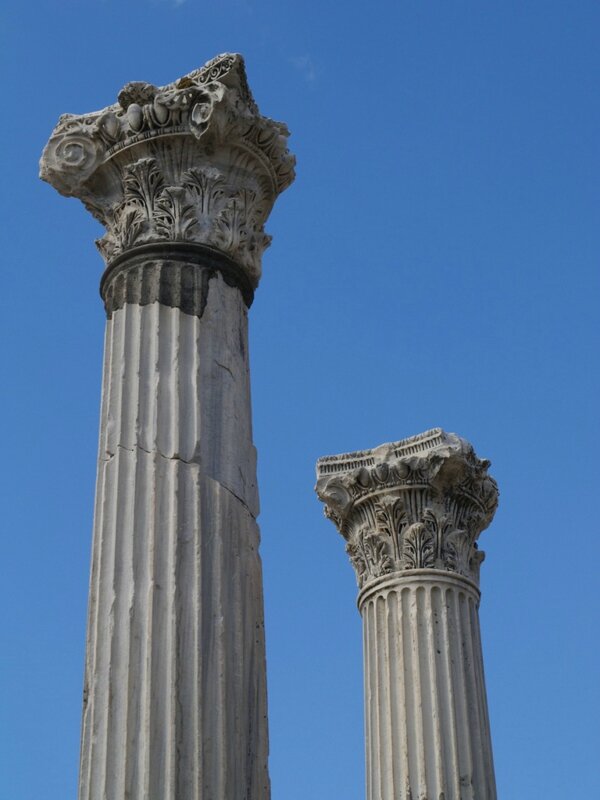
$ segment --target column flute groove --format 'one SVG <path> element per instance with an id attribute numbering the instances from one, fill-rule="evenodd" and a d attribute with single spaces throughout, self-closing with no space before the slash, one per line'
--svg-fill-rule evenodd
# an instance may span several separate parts
<path id="1" fill-rule="evenodd" d="M 373 708 L 368 688 L 372 684 L 371 671 L 371 655 L 370 640 L 371 630 L 369 626 L 363 625 L 363 641 L 365 684 L 364 713 L 366 737 L 370 742 L 373 736 L 372 715 Z M 372 794 L 373 790 L 372 783 L 374 770 L 371 764 L 370 755 L 370 750 L 366 746 L 365 751 L 365 757 L 367 766 L 366 777 L 366 787 L 367 795 Z M 364 614 L 369 613 L 366 608 Z"/>
<path id="2" fill-rule="evenodd" d="M 467 800 L 473 800 L 473 790 L 471 778 L 474 769 L 470 734 L 467 683 L 468 678 L 465 674 L 465 666 L 462 648 L 463 635 L 460 613 L 460 595 L 450 590 L 455 627 L 454 636 L 450 641 L 453 648 L 457 682 L 457 707 L 460 723 L 458 742 L 462 744 L 462 756 L 457 765 L 459 772 L 459 782 Z"/>
<path id="3" fill-rule="evenodd" d="M 438 692 L 438 682 L 437 669 L 433 639 L 434 624 L 432 601 L 432 594 L 439 587 L 427 587 L 425 591 L 427 600 L 425 612 L 428 653 L 428 671 L 430 686 L 432 706 L 431 712 L 433 732 L 433 740 L 432 757 L 435 775 L 435 784 L 434 795 L 445 794 L 442 739 L 443 735 L 441 730 L 440 707 Z"/>
<path id="4" fill-rule="evenodd" d="M 355 570 L 360 591 L 358 599 L 364 631 L 367 800 L 496 800 L 496 795 L 478 619 L 479 593 L 479 569 L 483 556 L 476 543 L 481 532 L 490 524 L 497 506 L 498 489 L 487 471 L 490 462 L 479 460 L 468 442 L 435 428 L 417 436 L 369 450 L 321 458 L 317 464 L 317 494 L 325 504 L 325 512 L 346 540 L 346 549 Z"/>
<path id="5" fill-rule="evenodd" d="M 383 621 L 381 635 L 385 637 L 384 662 L 384 669 L 383 682 L 386 688 L 385 729 L 386 753 L 388 764 L 388 769 L 392 785 L 396 784 L 398 778 L 394 750 L 392 744 L 394 740 L 393 702 L 394 684 L 392 679 L 393 661 L 392 655 L 393 645 L 393 638 L 389 636 L 389 620 L 393 610 L 393 604 L 389 603 L 387 599 L 383 604 Z M 388 800 L 393 800 L 389 793 L 383 796 Z M 388 779 L 388 787 L 390 782 Z"/>

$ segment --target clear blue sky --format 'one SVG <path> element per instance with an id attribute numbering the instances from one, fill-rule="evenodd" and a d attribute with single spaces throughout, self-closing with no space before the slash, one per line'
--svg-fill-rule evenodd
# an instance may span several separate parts
<path id="1" fill-rule="evenodd" d="M 4 0 L 2 13 L 4 261 L 0 341 L 2 348 L 2 533 L 0 559 L 0 800 L 63 800 L 76 796 L 84 639 L 104 320 L 97 287 L 103 266 L 93 244 L 101 229 L 77 201 L 63 199 L 37 179 L 37 160 L 60 113 L 92 111 L 114 102 L 121 86 L 132 79 L 166 84 L 226 50 L 244 53 L 252 89 L 263 113 L 290 124 L 298 180 L 279 200 L 267 227 L 274 237 L 251 316 L 252 386 L 262 505 L 273 800 L 363 800 L 362 644 L 353 575 L 338 535 L 313 495 L 314 461 L 321 455 L 377 445 L 439 425 L 471 440 L 481 456 L 489 457 L 501 490 L 501 509 L 480 542 L 488 557 L 482 569 L 482 627 L 499 796 L 502 800 L 600 798 L 598 594 L 598 336 L 600 6 L 591 0 L 366 2 L 225 0 L 217 3 L 126 0 Z"/>

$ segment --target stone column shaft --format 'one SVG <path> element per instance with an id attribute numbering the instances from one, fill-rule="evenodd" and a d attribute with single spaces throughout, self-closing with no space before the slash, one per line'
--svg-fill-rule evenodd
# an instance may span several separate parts
<path id="1" fill-rule="evenodd" d="M 107 231 L 97 244 L 107 265 L 100 286 L 107 314 L 98 470 L 87 641 L 79 800 L 268 800 L 270 796 L 263 613 L 255 450 L 252 442 L 247 311 L 260 278 L 261 254 L 270 241 L 263 227 L 278 193 L 292 183 L 294 158 L 286 150 L 287 127 L 261 116 L 248 89 L 242 57 L 226 54 L 166 87 L 131 82 L 119 94 L 119 103 L 87 116 L 63 115 L 42 156 L 41 175 L 63 194 L 79 197 Z"/>
<path id="2" fill-rule="evenodd" d="M 228 287 L 218 275 L 211 280 L 205 311 L 201 319 L 157 302 L 148 305 L 124 304 L 107 323 L 105 368 L 86 667 L 80 797 L 194 797 L 204 797 L 207 790 L 221 797 L 243 797 L 238 786 L 261 798 L 268 795 L 266 706 L 261 570 L 259 559 L 254 454 L 251 437 L 246 312 L 239 290 Z"/>
<path id="3" fill-rule="evenodd" d="M 408 797 L 471 800 L 494 797 L 493 768 L 478 621 L 478 591 L 464 582 L 450 578 L 444 580 L 433 570 L 431 575 L 417 574 L 385 584 L 362 598 L 361 607 L 364 624 L 365 708 L 367 751 L 367 798 L 386 800 Z"/>
<path id="4" fill-rule="evenodd" d="M 363 619 L 367 800 L 495 800 L 496 794 L 479 625 L 479 566 L 484 556 L 475 543 L 478 535 L 491 521 L 497 502 L 496 484 L 486 474 L 488 462 L 479 461 L 466 441 L 438 429 L 373 450 L 320 459 L 317 468 L 317 492 L 326 505 L 326 512 L 347 540 L 347 550 L 357 574 L 360 591 L 357 603 Z"/>

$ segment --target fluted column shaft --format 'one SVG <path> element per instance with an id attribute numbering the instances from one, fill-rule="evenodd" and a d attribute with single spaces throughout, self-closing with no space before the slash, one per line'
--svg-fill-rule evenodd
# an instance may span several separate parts
<path id="1" fill-rule="evenodd" d="M 479 593 L 472 583 L 433 571 L 398 576 L 365 589 L 361 595 L 360 606 L 363 622 L 364 648 L 367 800 L 439 800 L 492 800 L 496 797 L 478 618 Z"/>
<path id="2" fill-rule="evenodd" d="M 477 546 L 477 538 L 493 519 L 498 495 L 496 484 L 487 473 L 489 462 L 478 459 L 468 442 L 435 428 L 417 436 L 370 450 L 325 457 L 317 463 L 317 494 L 325 504 L 325 510 L 346 540 L 346 549 L 357 576 L 359 588 L 358 606 L 363 620 L 367 800 L 496 800 L 496 794 L 479 625 L 479 568 L 484 556 Z"/>
<path id="3" fill-rule="evenodd" d="M 97 494 L 90 594 L 81 770 L 80 800 L 224 798 L 263 800 L 269 796 L 263 612 L 254 453 L 251 432 L 246 309 L 240 292 L 216 273 L 209 281 L 202 317 L 156 302 L 148 304 L 124 303 L 107 321 Z M 145 273 L 151 276 L 154 269 L 147 263 Z"/>

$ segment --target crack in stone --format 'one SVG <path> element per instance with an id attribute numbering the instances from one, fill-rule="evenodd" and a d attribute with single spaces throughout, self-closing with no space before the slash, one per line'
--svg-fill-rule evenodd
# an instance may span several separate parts
<path id="1" fill-rule="evenodd" d="M 163 459 L 170 461 L 177 461 L 189 466 L 201 466 L 201 461 L 198 459 L 186 460 L 177 455 L 169 456 L 165 455 L 157 450 L 153 451 L 147 449 L 138 444 L 133 447 L 126 447 L 118 443 L 116 448 L 127 452 L 134 452 L 138 450 L 148 455 L 156 455 Z M 257 517 L 251 510 L 244 499 L 238 495 L 230 488 L 217 479 L 212 476 L 204 474 L 204 476 L 218 485 L 240 502 L 255 522 Z M 105 464 L 109 463 L 115 456 L 117 452 L 108 452 L 102 460 Z M 243 474 L 240 468 L 238 468 L 243 479 Z"/>
<path id="2" fill-rule="evenodd" d="M 233 373 L 230 368 L 223 364 L 218 361 L 218 360 L 214 359 L 214 363 L 218 366 L 227 371 L 230 375 L 233 381 L 235 382 L 235 377 Z"/>
<path id="3" fill-rule="evenodd" d="M 179 461 L 184 464 L 189 465 L 196 465 L 200 466 L 200 461 L 196 459 L 186 460 L 177 455 L 169 456 L 164 454 L 157 450 L 149 450 L 136 443 L 133 447 L 127 447 L 118 443 L 117 448 L 129 452 L 134 452 L 137 450 L 149 455 L 156 455 L 166 460 L 173 461 Z M 116 454 L 112 453 L 109 458 L 111 458 Z"/>

